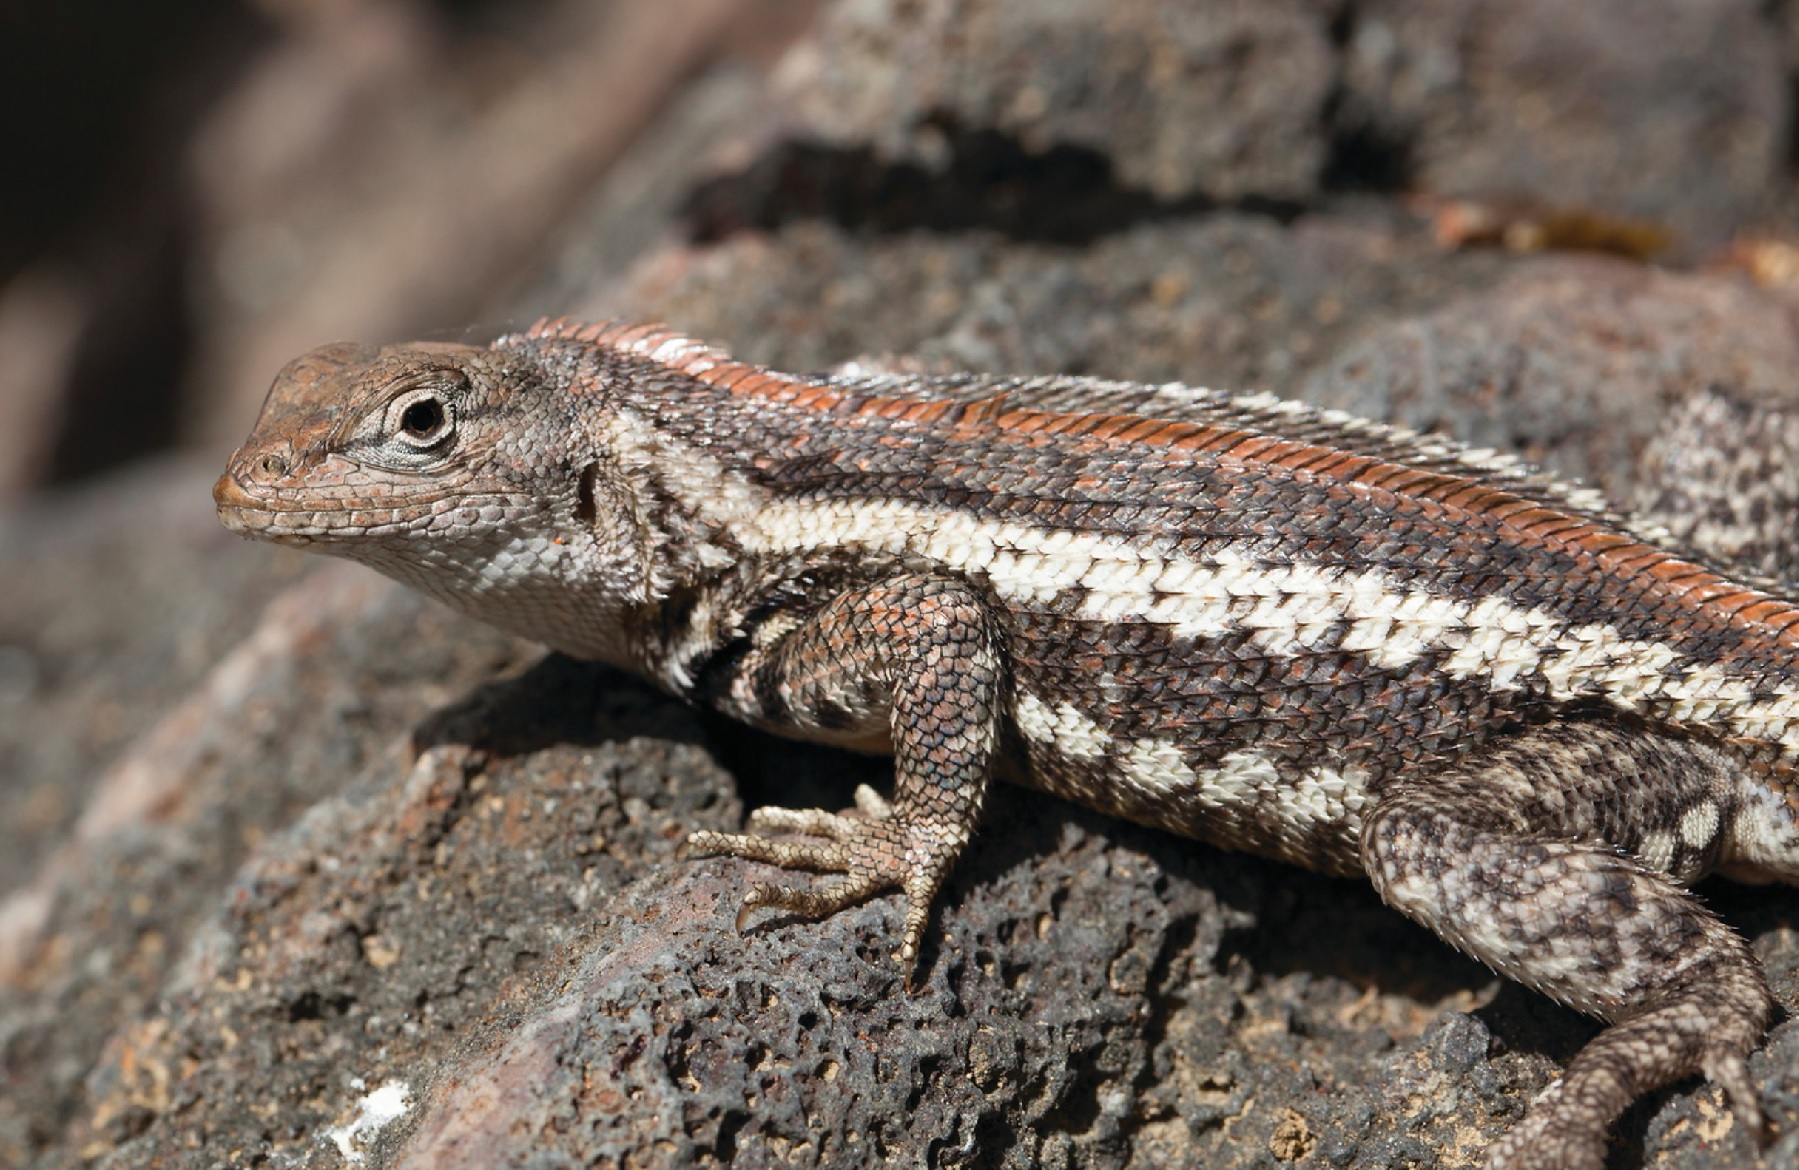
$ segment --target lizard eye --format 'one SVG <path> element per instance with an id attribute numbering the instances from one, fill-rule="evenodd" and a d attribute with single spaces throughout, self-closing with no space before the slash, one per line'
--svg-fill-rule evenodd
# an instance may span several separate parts
<path id="1" fill-rule="evenodd" d="M 453 427 L 453 418 L 449 404 L 435 393 L 428 391 L 420 391 L 396 401 L 389 409 L 388 417 L 393 436 L 408 447 L 421 450 L 432 448 L 447 438 Z"/>
<path id="2" fill-rule="evenodd" d="M 401 417 L 401 429 L 414 439 L 428 439 L 435 436 L 445 423 L 445 415 L 442 404 L 433 399 L 423 399 L 413 403 L 406 408 Z"/>

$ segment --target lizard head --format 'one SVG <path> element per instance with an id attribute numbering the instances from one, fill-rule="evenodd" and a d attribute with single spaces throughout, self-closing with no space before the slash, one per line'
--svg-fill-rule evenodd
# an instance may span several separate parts
<path id="1" fill-rule="evenodd" d="M 566 606 L 576 591 L 585 613 L 569 616 L 569 624 L 591 624 L 591 608 L 610 598 L 620 605 L 642 586 L 641 548 L 627 525 L 607 525 L 618 509 L 582 473 L 595 462 L 588 431 L 574 424 L 540 368 L 517 351 L 426 343 L 385 349 L 342 343 L 320 348 L 290 363 L 277 377 L 253 429 L 213 488 L 218 515 L 226 527 L 244 536 L 355 559 L 502 628 L 531 627 L 532 636 L 578 653 L 587 648 L 542 627 L 546 597 Z"/>
<path id="2" fill-rule="evenodd" d="M 213 488 L 220 521 L 240 535 L 359 558 L 373 548 L 426 539 L 436 542 L 467 539 L 484 525 L 482 512 L 514 510 L 525 503 L 489 468 L 492 443 L 481 443 L 481 421 L 497 404 L 488 384 L 503 377 L 485 350 L 445 345 L 382 349 L 349 343 L 319 348 L 290 363 L 277 376 L 253 430 Z"/>

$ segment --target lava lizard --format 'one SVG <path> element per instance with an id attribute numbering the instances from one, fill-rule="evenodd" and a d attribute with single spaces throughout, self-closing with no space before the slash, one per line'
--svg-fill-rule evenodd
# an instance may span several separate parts
<path id="1" fill-rule="evenodd" d="M 894 798 L 858 791 L 858 813 L 759 809 L 745 834 L 694 833 L 694 848 L 839 875 L 818 889 L 757 884 L 742 904 L 823 916 L 893 887 L 906 897 L 897 960 L 910 971 L 940 882 L 972 835 L 996 766 L 1031 785 L 1139 822 L 1338 875 L 1366 874 L 1386 902 L 1500 973 L 1609 1023 L 1488 1155 L 1491 1167 L 1599 1168 L 1610 1122 L 1642 1093 L 1699 1072 L 1722 1084 L 1744 1129 L 1760 1137 L 1763 1122 L 1747 1062 L 1774 1005 L 1752 949 L 1685 890 L 1712 871 L 1757 880 L 1799 879 L 1799 607 L 1699 562 L 1594 495 L 1501 455 L 1271 398 L 1079 378 L 773 373 L 662 328 L 556 320 L 490 345 L 325 346 L 288 365 L 213 496 L 233 532 L 356 559 L 483 621 L 573 655 L 631 669 L 669 692 L 781 735 L 893 754 Z"/>

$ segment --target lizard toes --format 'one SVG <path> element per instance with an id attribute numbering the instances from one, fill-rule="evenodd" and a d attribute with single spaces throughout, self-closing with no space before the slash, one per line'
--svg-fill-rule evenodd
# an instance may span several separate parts
<path id="1" fill-rule="evenodd" d="M 919 956 L 935 895 L 962 841 L 932 821 L 896 814 L 870 792 L 857 794 L 862 816 L 844 816 L 817 811 L 763 810 L 752 820 L 752 828 L 805 833 L 809 836 L 774 839 L 753 834 L 725 834 L 709 831 L 694 832 L 688 840 L 691 850 L 725 854 L 793 869 L 833 872 L 842 875 L 817 890 L 764 883 L 752 887 L 741 906 L 736 920 L 741 931 L 755 910 L 765 907 L 779 908 L 810 918 L 822 918 L 890 889 L 900 888 L 906 896 L 904 923 L 894 958 L 909 979 Z"/>
<path id="2" fill-rule="evenodd" d="M 844 841 L 854 836 L 863 822 L 858 819 L 820 809 L 790 809 L 766 805 L 750 813 L 748 827 L 752 832 L 766 834 L 793 834 L 826 838 L 835 841 Z"/>
<path id="3" fill-rule="evenodd" d="M 823 888 L 814 890 L 768 884 L 758 884 L 749 891 L 739 909 L 736 927 L 741 931 L 754 910 L 766 907 L 779 908 L 810 918 L 825 917 L 865 900 L 885 886 L 870 875 L 848 877 L 832 882 Z"/>
<path id="4" fill-rule="evenodd" d="M 849 867 L 849 850 L 840 842 L 812 840 L 778 840 L 751 834 L 727 834 L 701 829 L 689 835 L 687 845 L 689 850 L 697 853 L 733 856 L 775 865 L 785 869 L 799 869 L 819 871 L 841 871 Z"/>

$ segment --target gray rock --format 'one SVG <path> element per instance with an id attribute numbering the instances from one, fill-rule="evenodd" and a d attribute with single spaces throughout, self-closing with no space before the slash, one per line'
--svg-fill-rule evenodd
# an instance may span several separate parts
<path id="1" fill-rule="evenodd" d="M 1754 0 L 1585 0 L 1575 6 L 1552 0 L 1360 0 L 1352 6 L 1343 64 L 1342 130 L 1398 157 L 1393 166 L 1423 190 L 1440 195 L 1512 198 L 1664 222 L 1692 255 L 1720 245 L 1760 207 L 1786 156 L 1790 100 L 1779 38 Z"/>
<path id="2" fill-rule="evenodd" d="M 1301 199 L 1315 193 L 1328 153 L 1323 106 L 1335 85 L 1337 64 L 1322 6 L 1302 0 L 1261 0 L 1253 4 L 1110 3 L 1105 0 L 929 0 L 915 4 L 852 0 L 827 9 L 814 36 L 788 57 L 781 80 L 805 134 L 836 144 L 871 147 L 880 157 L 940 171 L 948 164 L 957 134 L 988 132 L 1016 140 L 1030 153 L 1075 147 L 1107 159 L 1117 182 L 1169 200 L 1184 197 Z"/>
<path id="3" fill-rule="evenodd" d="M 1727 386 L 1758 394 L 1787 394 L 1799 362 L 1799 342 L 1790 308 L 1737 278 L 1679 274 L 1603 258 L 1548 257 L 1523 263 L 1498 286 L 1419 317 L 1382 324 L 1307 379 L 1302 397 L 1427 429 L 1445 429 L 1475 443 L 1519 453 L 1625 497 L 1634 489 L 1633 470 L 1666 410 L 1711 386 Z"/>

